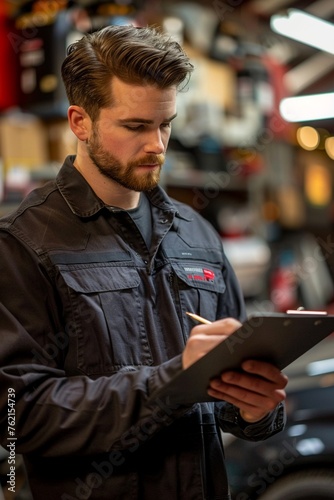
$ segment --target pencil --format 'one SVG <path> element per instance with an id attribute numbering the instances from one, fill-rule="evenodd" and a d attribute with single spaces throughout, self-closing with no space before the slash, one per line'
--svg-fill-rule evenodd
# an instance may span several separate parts
<path id="1" fill-rule="evenodd" d="M 185 313 L 192 318 L 200 323 L 207 324 L 211 324 L 212 322 L 196 314 L 188 312 Z"/>

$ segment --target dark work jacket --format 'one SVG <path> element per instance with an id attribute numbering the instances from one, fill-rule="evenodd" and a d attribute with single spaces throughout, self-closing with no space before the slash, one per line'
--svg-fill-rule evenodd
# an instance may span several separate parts
<path id="1" fill-rule="evenodd" d="M 23 454 L 34 500 L 62 500 L 85 499 L 112 500 L 229 500 L 220 429 L 250 440 L 265 439 L 283 428 L 285 416 L 282 404 L 260 423 L 249 425 L 239 421 L 237 408 L 224 402 L 196 403 L 192 405 L 168 405 L 162 401 L 152 403 L 147 398 L 182 370 L 181 353 L 193 324 L 184 312 L 192 311 L 212 320 L 228 316 L 245 319 L 243 302 L 235 276 L 223 252 L 220 238 L 207 222 L 189 207 L 170 199 L 159 186 L 146 194 L 151 205 L 153 220 L 151 249 L 147 246 L 127 211 L 105 206 L 73 166 L 74 157 L 68 157 L 55 180 L 30 193 L 15 213 L 3 218 L 0 224 L 0 321 L 1 335 L 0 358 L 0 434 L 2 444 L 7 447 L 14 437 L 9 434 L 7 390 L 15 399 L 15 452 Z"/>

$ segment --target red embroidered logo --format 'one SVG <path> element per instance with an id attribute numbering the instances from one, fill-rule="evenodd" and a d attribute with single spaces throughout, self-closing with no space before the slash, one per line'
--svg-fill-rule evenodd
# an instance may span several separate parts
<path id="1" fill-rule="evenodd" d="M 206 279 L 206 280 L 211 281 L 213 281 L 215 278 L 215 273 L 211 270 L 207 269 L 203 269 L 203 273 Z"/>
<path id="2" fill-rule="evenodd" d="M 186 274 L 189 279 L 200 281 L 214 281 L 215 277 L 215 273 L 211 270 L 197 267 L 190 268 L 192 267 L 184 267 L 185 271 L 188 273 L 190 272 L 191 274 Z"/>

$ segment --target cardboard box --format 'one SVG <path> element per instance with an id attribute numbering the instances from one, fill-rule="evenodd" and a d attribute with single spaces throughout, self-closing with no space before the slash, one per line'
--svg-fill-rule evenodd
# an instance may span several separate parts
<path id="1" fill-rule="evenodd" d="M 14 112 L 3 116 L 0 120 L 0 149 L 5 172 L 6 174 L 13 168 L 25 168 L 29 170 L 39 169 L 49 162 L 47 132 L 45 126 L 38 118 L 33 115 L 19 112 Z"/>
<path id="2" fill-rule="evenodd" d="M 62 164 L 67 155 L 75 155 L 77 146 L 77 139 L 70 127 L 66 118 L 62 120 L 55 120 L 48 123 L 47 127 L 48 131 L 49 149 L 49 156 L 51 162 L 56 162 Z"/>

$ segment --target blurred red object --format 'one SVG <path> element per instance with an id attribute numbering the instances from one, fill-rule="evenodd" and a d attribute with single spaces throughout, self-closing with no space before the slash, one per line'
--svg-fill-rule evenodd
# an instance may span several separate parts
<path id="1" fill-rule="evenodd" d="M 18 53 L 17 48 L 15 45 L 15 38 L 17 35 L 15 31 L 15 24 L 10 11 L 10 2 L 4 0 L 0 0 L 0 109 L 1 111 L 18 105 Z"/>

